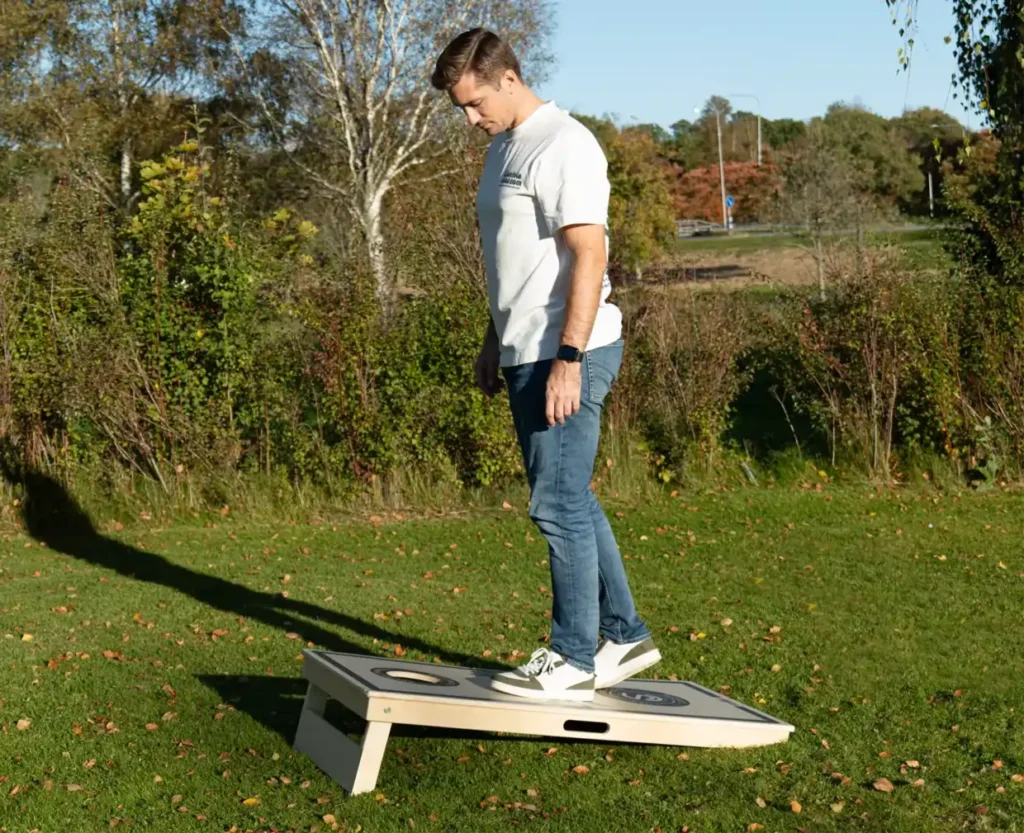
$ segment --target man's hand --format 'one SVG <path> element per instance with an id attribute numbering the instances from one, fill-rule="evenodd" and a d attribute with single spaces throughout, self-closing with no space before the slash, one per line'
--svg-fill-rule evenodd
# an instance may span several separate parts
<path id="1" fill-rule="evenodd" d="M 475 366 L 475 372 L 477 385 L 486 396 L 492 397 L 498 393 L 502 386 L 502 380 L 500 374 L 500 347 L 497 337 L 490 331 L 485 339 Z"/>
<path id="2" fill-rule="evenodd" d="M 546 398 L 546 417 L 549 426 L 554 426 L 556 422 L 561 425 L 570 417 L 580 411 L 581 389 L 581 363 L 563 361 L 555 358 L 552 363 L 547 383 Z"/>

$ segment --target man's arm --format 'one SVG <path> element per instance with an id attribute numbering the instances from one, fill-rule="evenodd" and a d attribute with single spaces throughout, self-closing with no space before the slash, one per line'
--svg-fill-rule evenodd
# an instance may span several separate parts
<path id="1" fill-rule="evenodd" d="M 572 255 L 570 281 L 560 341 L 560 345 L 570 345 L 584 351 L 589 341 L 599 306 L 607 260 L 606 256 L 605 229 L 603 225 L 586 224 L 567 226 L 561 230 L 565 244 Z"/>
<path id="2" fill-rule="evenodd" d="M 606 264 L 605 231 L 603 224 L 578 224 L 565 227 L 559 231 L 572 255 L 571 273 L 560 343 L 585 350 L 589 341 L 599 306 Z M 554 359 L 548 379 L 546 401 L 546 416 L 548 425 L 561 424 L 581 409 L 581 363 Z"/>

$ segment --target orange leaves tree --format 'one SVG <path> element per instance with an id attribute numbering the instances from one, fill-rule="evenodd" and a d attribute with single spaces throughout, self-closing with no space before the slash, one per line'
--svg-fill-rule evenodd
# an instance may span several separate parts
<path id="1" fill-rule="evenodd" d="M 734 196 L 736 201 L 733 210 L 734 221 L 739 223 L 760 221 L 774 194 L 780 186 L 779 172 L 774 164 L 758 165 L 747 162 L 727 162 L 724 167 L 728 193 Z M 678 173 L 672 187 L 675 207 L 679 216 L 690 219 L 702 219 L 712 222 L 721 222 L 721 203 L 719 167 L 715 165 Z"/>

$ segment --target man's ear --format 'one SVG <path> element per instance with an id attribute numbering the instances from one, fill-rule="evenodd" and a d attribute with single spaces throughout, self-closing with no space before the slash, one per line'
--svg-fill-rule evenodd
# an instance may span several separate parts
<path id="1" fill-rule="evenodd" d="M 501 83 L 500 85 L 503 91 L 508 92 L 512 92 L 517 84 L 522 83 L 512 69 L 507 69 L 502 73 Z"/>

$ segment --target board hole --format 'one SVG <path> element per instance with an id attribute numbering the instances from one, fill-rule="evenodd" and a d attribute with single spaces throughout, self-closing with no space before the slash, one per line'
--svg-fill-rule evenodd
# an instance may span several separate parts
<path id="1" fill-rule="evenodd" d="M 386 671 L 386 675 L 391 678 L 436 685 L 442 683 L 441 678 L 430 674 L 412 671 L 395 669 Z"/>
<path id="2" fill-rule="evenodd" d="M 608 723 L 576 720 L 566 720 L 563 725 L 564 731 L 586 732 L 584 733 L 600 734 L 607 733 L 609 729 Z"/>

